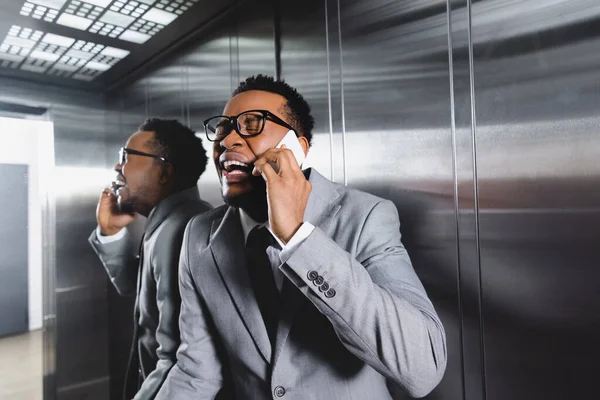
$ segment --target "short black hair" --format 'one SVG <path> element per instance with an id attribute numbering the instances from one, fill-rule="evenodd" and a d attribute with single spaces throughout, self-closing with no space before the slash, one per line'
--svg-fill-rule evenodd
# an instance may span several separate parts
<path id="1" fill-rule="evenodd" d="M 260 74 L 248 78 L 239 84 L 231 96 L 235 96 L 241 93 L 253 90 L 264 91 L 280 95 L 287 100 L 285 112 L 291 126 L 295 128 L 296 132 L 307 139 L 310 145 L 312 141 L 312 131 L 314 127 L 314 119 L 311 113 L 311 109 L 308 103 L 298 91 L 283 80 L 276 80 L 272 77 Z"/>
<path id="2" fill-rule="evenodd" d="M 139 128 L 140 131 L 151 131 L 155 133 L 155 137 L 147 142 L 147 145 L 161 156 L 167 158 L 174 169 L 175 187 L 177 191 L 183 190 L 195 186 L 201 174 L 205 171 L 208 159 L 201 139 L 196 135 L 195 131 L 184 125 L 179 121 L 172 119 L 150 118 L 145 121 Z"/>

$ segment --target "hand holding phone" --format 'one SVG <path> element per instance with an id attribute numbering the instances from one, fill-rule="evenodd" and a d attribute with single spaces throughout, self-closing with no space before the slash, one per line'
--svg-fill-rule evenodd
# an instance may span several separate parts
<path id="1" fill-rule="evenodd" d="M 293 130 L 289 130 L 275 148 L 281 148 L 283 144 L 290 150 L 292 151 L 299 166 L 303 166 L 302 165 L 306 157 L 303 149 L 300 144 L 300 143 L 296 134 Z M 269 162 L 272 168 L 278 173 L 279 169 L 275 162 Z"/>
<path id="2" fill-rule="evenodd" d="M 305 212 L 312 186 L 300 169 L 293 166 L 288 152 L 279 151 L 272 148 L 261 155 L 255 164 L 253 175 L 262 175 L 267 184 L 268 219 L 272 233 L 284 243 L 288 242 L 303 223 Z M 294 131 L 290 129 L 276 147 L 277 148 L 284 146 L 291 151 L 298 165 L 301 166 L 305 159 L 305 155 L 299 140 Z M 281 172 L 278 166 L 278 162 L 284 167 Z M 267 163 L 273 168 L 265 167 Z"/>

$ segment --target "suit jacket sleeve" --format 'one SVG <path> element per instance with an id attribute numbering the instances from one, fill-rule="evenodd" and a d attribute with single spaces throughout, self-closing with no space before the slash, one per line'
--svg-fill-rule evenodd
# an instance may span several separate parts
<path id="1" fill-rule="evenodd" d="M 114 242 L 103 244 L 98 240 L 96 230 L 94 230 L 88 240 L 90 244 L 100 259 L 105 268 L 112 283 L 120 295 L 135 295 L 137 287 L 137 277 L 139 265 L 139 259 L 133 253 L 134 245 L 130 234 L 127 232 L 123 238 Z"/>
<path id="2" fill-rule="evenodd" d="M 177 362 L 170 371 L 156 398 L 158 400 L 168 400 L 172 399 L 185 400 L 195 400 L 214 399 L 217 395 L 223 384 L 221 361 L 218 354 L 216 342 L 216 334 L 209 314 L 197 290 L 190 270 L 189 253 L 194 248 L 190 241 L 190 223 L 185 234 L 179 264 L 179 288 L 181 296 L 181 306 L 179 324 L 181 343 L 176 355 Z"/>
<path id="3" fill-rule="evenodd" d="M 145 379 L 134 400 L 147 400 L 154 399 L 176 361 L 176 354 L 179 344 L 179 330 L 178 326 L 180 306 L 180 297 L 178 285 L 178 266 L 183 236 L 183 227 L 178 230 L 165 230 L 159 233 L 154 242 L 149 261 L 156 284 L 156 298 L 159 320 L 156 330 L 156 339 L 158 346 L 156 353 L 158 360 L 156 367 Z"/>
<path id="4" fill-rule="evenodd" d="M 339 246 L 319 228 L 315 229 L 290 256 L 280 268 L 283 272 L 330 321 L 342 343 L 348 350 L 415 397 L 424 397 L 440 382 L 446 367 L 446 345 L 443 327 L 416 274 L 401 240 L 398 214 L 394 204 L 388 201 L 381 201 L 374 206 L 367 215 L 362 226 L 358 228 L 354 257 Z M 335 295 L 328 298 L 308 277 L 309 271 L 316 271 L 335 291 Z"/>

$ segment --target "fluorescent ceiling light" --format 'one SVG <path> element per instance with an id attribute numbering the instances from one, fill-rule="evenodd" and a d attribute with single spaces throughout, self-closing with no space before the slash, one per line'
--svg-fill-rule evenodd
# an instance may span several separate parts
<path id="1" fill-rule="evenodd" d="M 53 8 L 58 9 L 60 10 L 67 0 L 28 0 L 28 2 L 34 3 L 40 5 Z"/>
<path id="2" fill-rule="evenodd" d="M 69 37 L 58 35 L 48 33 L 40 40 L 43 42 L 60 46 L 65 47 L 70 47 L 75 41 L 75 39 Z"/>
<path id="3" fill-rule="evenodd" d="M 0 52 L 0 60 L 4 60 L 18 62 L 20 62 L 26 57 L 17 55 Z"/>
<path id="4" fill-rule="evenodd" d="M 178 17 L 178 15 L 161 10 L 154 8 L 152 8 L 141 17 L 148 21 L 154 22 L 158 24 L 167 25 L 169 24 Z"/>
<path id="5" fill-rule="evenodd" d="M 105 71 L 111 68 L 111 65 L 101 63 L 93 61 L 89 61 L 84 67 L 85 68 L 87 68 L 99 71 Z"/>
<path id="6" fill-rule="evenodd" d="M 60 55 L 45 52 L 36 50 L 35 50 L 30 53 L 29 57 L 53 62 L 57 61 L 60 57 Z"/>
<path id="7" fill-rule="evenodd" d="M 43 67 L 34 65 L 27 64 L 23 64 L 20 68 L 23 70 L 39 73 L 43 73 L 46 71 L 47 67 Z"/>
<path id="8" fill-rule="evenodd" d="M 130 52 L 126 50 L 121 49 L 112 47 L 105 47 L 100 53 L 100 54 L 120 59 L 125 58 L 128 54 L 129 56 Z"/>
<path id="9" fill-rule="evenodd" d="M 138 2 L 144 3 L 150 5 L 152 5 L 153 4 L 155 0 L 138 0 Z"/>
<path id="10" fill-rule="evenodd" d="M 54 64 L 53 68 L 56 69 L 60 70 L 65 71 L 73 72 L 79 69 L 79 66 L 68 65 L 66 64 L 56 63 L 58 64 Z"/>
<path id="11" fill-rule="evenodd" d="M 66 53 L 65 54 L 66 56 L 81 59 L 88 60 L 94 57 L 95 54 L 83 51 L 71 49 Z"/>
<path id="12" fill-rule="evenodd" d="M 110 4 L 112 0 L 83 0 L 87 3 L 99 6 L 104 8 Z"/>
<path id="13" fill-rule="evenodd" d="M 56 22 L 56 23 L 70 27 L 82 30 L 86 30 L 93 22 L 92 20 L 64 13 L 62 13 Z"/>
<path id="14" fill-rule="evenodd" d="M 94 79 L 95 77 L 96 76 L 92 76 L 83 74 L 76 74 L 71 77 L 74 79 L 82 80 L 86 81 L 90 81 Z"/>
<path id="15" fill-rule="evenodd" d="M 147 40 L 151 38 L 151 36 L 149 35 L 134 31 L 130 30 L 125 30 L 119 37 L 119 39 L 128 41 L 141 44 L 146 42 Z"/>
<path id="16" fill-rule="evenodd" d="M 12 36 L 8 35 L 5 39 L 3 43 L 10 45 L 26 48 L 33 48 L 33 47 L 37 42 L 33 40 L 25 39 L 17 37 Z"/>
<path id="17" fill-rule="evenodd" d="M 110 11 L 106 11 L 104 15 L 100 19 L 100 21 L 111 24 L 119 26 L 126 27 L 130 25 L 135 19 L 135 18 L 124 15 L 116 12 Z"/>

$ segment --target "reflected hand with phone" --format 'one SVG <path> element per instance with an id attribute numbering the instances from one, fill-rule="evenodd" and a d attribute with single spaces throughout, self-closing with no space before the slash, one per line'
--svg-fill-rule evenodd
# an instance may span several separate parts
<path id="1" fill-rule="evenodd" d="M 97 206 L 96 215 L 98 225 L 103 235 L 109 236 L 118 233 L 123 228 L 135 220 L 135 214 L 123 212 L 119 211 L 117 197 L 111 188 L 105 188 L 101 195 Z"/>
<path id="2" fill-rule="evenodd" d="M 311 183 L 307 180 L 301 169 L 294 153 L 285 144 L 278 148 L 272 148 L 263 153 L 254 163 L 253 176 L 261 175 L 266 182 L 267 190 L 268 217 L 271 230 L 283 243 L 288 243 L 304 221 L 304 214 L 312 187 Z M 273 168 L 273 163 L 279 171 Z"/>

